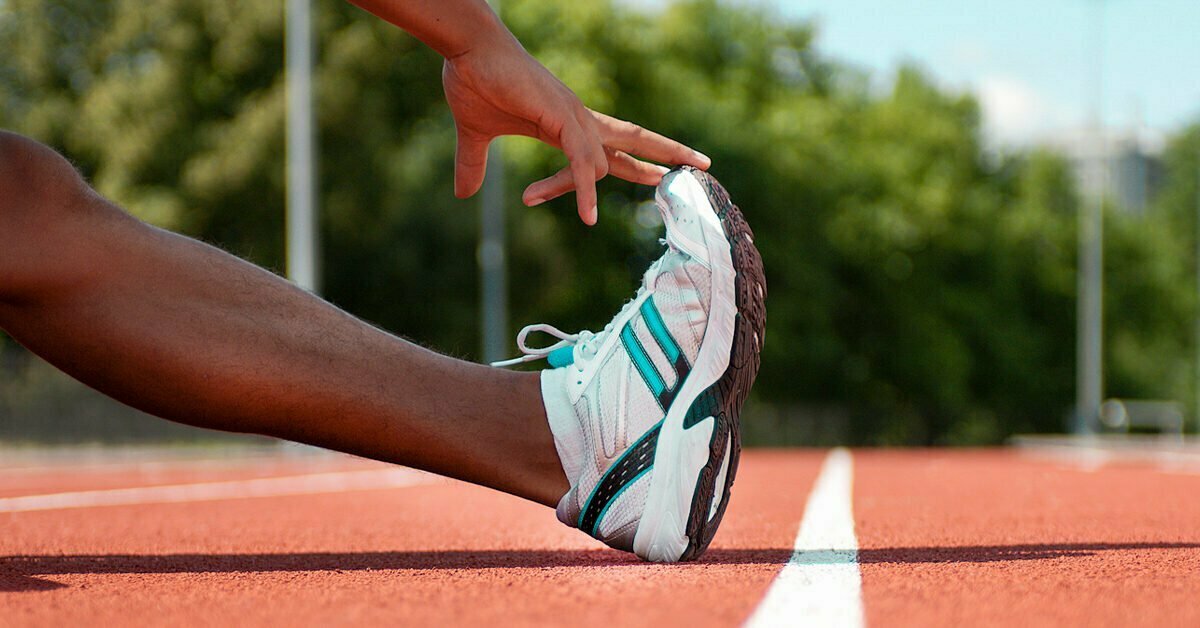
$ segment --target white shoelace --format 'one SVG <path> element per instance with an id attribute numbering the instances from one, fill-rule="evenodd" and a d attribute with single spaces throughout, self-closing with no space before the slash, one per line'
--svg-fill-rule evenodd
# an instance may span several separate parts
<path id="1" fill-rule="evenodd" d="M 551 353 L 566 346 L 576 346 L 591 339 L 596 336 L 592 332 L 585 330 L 575 334 L 569 334 L 549 324 L 540 323 L 524 326 L 517 335 L 517 344 L 523 355 L 515 358 L 490 363 L 493 366 L 498 367 L 509 366 L 545 358 Z M 560 339 L 553 344 L 545 347 L 529 347 L 526 343 L 528 335 L 534 332 L 542 332 Z"/>
<path id="2" fill-rule="evenodd" d="M 663 261 L 666 257 L 666 253 L 653 263 L 643 276 L 643 281 L 633 299 L 625 303 L 621 310 L 601 331 L 596 333 L 586 330 L 573 334 L 566 333 L 552 325 L 541 323 L 528 325 L 521 329 L 517 336 L 517 345 L 523 355 L 510 359 L 490 363 L 495 367 L 505 367 L 547 358 L 554 351 L 570 346 L 575 347 L 574 360 L 576 364 L 594 358 L 613 327 L 614 322 L 622 319 L 627 311 L 634 303 L 638 303 L 645 292 L 648 281 L 657 275 Z M 529 347 L 526 342 L 529 333 L 540 332 L 559 338 L 557 342 L 545 347 Z M 675 248 L 668 244 L 668 252 Z M 665 240 L 659 241 L 667 245 Z"/>

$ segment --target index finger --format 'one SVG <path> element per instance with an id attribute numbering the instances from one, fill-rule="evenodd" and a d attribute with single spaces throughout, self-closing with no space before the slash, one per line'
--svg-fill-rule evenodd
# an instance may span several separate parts
<path id="1" fill-rule="evenodd" d="M 678 165 L 689 165 L 705 170 L 711 165 L 711 158 L 681 143 L 627 121 L 621 120 L 595 111 L 591 111 L 605 145 L 637 156 L 667 164 Z"/>

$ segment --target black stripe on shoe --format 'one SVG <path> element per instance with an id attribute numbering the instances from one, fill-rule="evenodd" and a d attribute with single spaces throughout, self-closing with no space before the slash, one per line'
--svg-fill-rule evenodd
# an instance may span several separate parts
<path id="1" fill-rule="evenodd" d="M 652 468 L 658 438 L 662 424 L 661 420 L 627 450 L 618 461 L 609 467 L 590 495 L 582 510 L 578 524 L 578 528 L 597 538 L 599 523 L 607 509 L 621 493 Z"/>

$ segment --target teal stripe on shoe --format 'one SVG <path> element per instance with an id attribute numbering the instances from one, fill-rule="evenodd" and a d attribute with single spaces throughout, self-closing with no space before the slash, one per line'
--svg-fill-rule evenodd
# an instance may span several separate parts
<path id="1" fill-rule="evenodd" d="M 598 539 L 599 529 L 604 518 L 608 511 L 621 495 L 639 479 L 648 472 L 654 468 L 652 464 L 641 470 L 619 489 L 605 505 L 597 517 L 591 530 L 586 532 L 591 536 Z"/>
<path id="2" fill-rule="evenodd" d="M 666 387 L 665 382 L 652 363 L 649 357 L 634 333 L 630 324 L 626 323 L 620 335 L 622 342 L 633 363 L 647 384 L 656 399 L 660 398 Z"/>
<path id="3" fill-rule="evenodd" d="M 669 362 L 674 363 L 678 360 L 681 354 L 680 348 L 668 331 L 660 313 L 655 304 L 653 298 L 647 298 L 640 307 L 641 313 L 651 333 L 664 352 Z"/>

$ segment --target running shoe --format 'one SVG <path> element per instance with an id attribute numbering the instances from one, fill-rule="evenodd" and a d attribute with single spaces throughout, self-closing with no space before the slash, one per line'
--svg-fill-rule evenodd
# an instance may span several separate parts
<path id="1" fill-rule="evenodd" d="M 684 166 L 665 175 L 655 194 L 666 229 L 664 254 L 647 269 L 637 294 L 602 331 L 568 334 L 545 324 L 527 326 L 516 338 L 524 356 L 495 364 L 500 366 L 546 358 L 552 368 L 542 371 L 541 388 L 548 419 L 570 488 L 557 505 L 557 518 L 613 547 L 658 563 L 695 559 L 708 547 L 727 507 L 740 453 L 739 415 L 757 373 L 764 330 L 766 289 L 760 256 L 742 214 L 716 180 L 705 172 Z M 533 349 L 526 344 L 529 334 L 542 331 L 559 339 L 551 346 Z"/>

